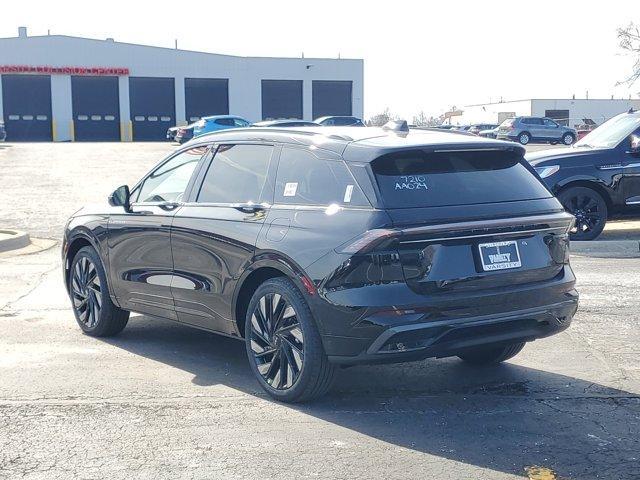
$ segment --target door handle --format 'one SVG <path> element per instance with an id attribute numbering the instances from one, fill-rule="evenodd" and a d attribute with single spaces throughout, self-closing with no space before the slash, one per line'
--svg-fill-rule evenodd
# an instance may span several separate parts
<path id="1" fill-rule="evenodd" d="M 253 213 L 265 210 L 271 206 L 265 203 L 257 204 L 250 202 L 245 203 L 241 203 L 231 204 L 232 208 L 236 209 L 244 213 Z"/>
<path id="2" fill-rule="evenodd" d="M 158 205 L 161 209 L 169 211 L 171 211 L 179 207 L 180 205 L 179 203 L 175 202 L 163 202 Z"/>

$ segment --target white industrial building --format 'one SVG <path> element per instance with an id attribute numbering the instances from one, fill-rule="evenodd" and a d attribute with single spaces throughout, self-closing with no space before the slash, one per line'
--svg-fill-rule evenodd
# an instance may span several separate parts
<path id="1" fill-rule="evenodd" d="M 326 115 L 353 115 L 361 117 L 363 113 L 363 61 L 359 59 L 289 58 L 242 57 L 122 43 L 112 39 L 100 40 L 59 35 L 29 36 L 22 26 L 17 37 L 0 39 L 0 116 L 4 121 L 9 140 L 52 140 L 59 141 L 82 140 L 163 140 L 167 127 L 189 123 L 205 115 L 234 114 L 252 121 L 274 118 L 301 118 L 309 120 Z"/>
<path id="2" fill-rule="evenodd" d="M 452 124 L 466 125 L 479 123 L 494 124 L 499 124 L 505 119 L 517 116 L 535 116 L 551 118 L 564 125 L 574 127 L 584 124 L 586 119 L 590 119 L 598 125 L 616 115 L 627 111 L 631 108 L 640 109 L 640 100 L 635 99 L 528 99 L 524 100 L 508 101 L 493 103 L 470 105 L 464 107 L 459 115 L 451 117 Z"/>

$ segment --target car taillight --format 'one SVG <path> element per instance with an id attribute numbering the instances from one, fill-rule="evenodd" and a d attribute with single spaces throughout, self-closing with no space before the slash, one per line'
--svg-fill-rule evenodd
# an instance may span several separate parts
<path id="1" fill-rule="evenodd" d="M 363 234 L 349 241 L 336 249 L 336 253 L 348 253 L 352 254 L 357 253 L 361 253 L 372 250 L 385 241 L 394 236 L 397 232 L 390 229 L 373 229 L 367 231 Z"/>
<path id="2" fill-rule="evenodd" d="M 404 276 L 399 253 L 397 249 L 397 231 L 386 229 L 374 229 L 366 232 L 336 249 L 337 253 L 349 255 L 338 269 L 333 272 L 324 283 L 324 288 L 333 288 L 356 287 L 365 285 L 376 284 L 404 282 Z"/>
<path id="3" fill-rule="evenodd" d="M 181 129 L 183 128 L 179 129 L 178 130 L 178 134 L 184 135 L 186 133 L 186 129 Z"/>

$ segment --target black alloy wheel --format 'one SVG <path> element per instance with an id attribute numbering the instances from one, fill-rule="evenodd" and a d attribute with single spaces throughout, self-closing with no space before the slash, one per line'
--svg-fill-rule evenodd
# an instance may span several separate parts
<path id="1" fill-rule="evenodd" d="M 87 335 L 99 337 L 115 335 L 124 329 L 128 321 L 129 312 L 121 309 L 113 303 L 110 297 L 105 272 L 100 258 L 96 251 L 93 247 L 88 246 L 80 249 L 76 254 L 71 263 L 68 288 L 74 314 L 80 327 Z"/>
<path id="2" fill-rule="evenodd" d="M 560 193 L 558 197 L 560 201 L 567 211 L 575 216 L 575 224 L 569 233 L 572 240 L 582 241 L 583 240 L 592 240 L 599 236 L 606 224 L 608 212 L 607 205 L 605 201 L 599 193 L 592 189 L 585 187 L 572 187 Z"/>
<path id="3" fill-rule="evenodd" d="M 258 303 L 251 316 L 251 347 L 258 370 L 267 384 L 278 390 L 284 390 L 292 387 L 297 381 L 303 368 L 304 356 L 304 336 L 294 308 L 283 296 L 277 293 L 268 293 L 260 298 Z"/>
<path id="4" fill-rule="evenodd" d="M 319 331 L 308 304 L 300 289 L 287 277 L 278 277 L 267 280 L 256 289 L 249 303 L 245 320 L 245 343 L 250 366 L 261 387 L 274 399 L 285 402 L 303 402 L 322 396 L 328 391 L 332 383 L 336 368 L 329 361 L 325 353 Z"/>
<path id="5" fill-rule="evenodd" d="M 71 282 L 71 291 L 74 309 L 80 322 L 90 329 L 96 326 L 99 319 L 102 306 L 102 289 L 100 280 L 95 266 L 88 257 L 82 256 L 74 265 Z"/>

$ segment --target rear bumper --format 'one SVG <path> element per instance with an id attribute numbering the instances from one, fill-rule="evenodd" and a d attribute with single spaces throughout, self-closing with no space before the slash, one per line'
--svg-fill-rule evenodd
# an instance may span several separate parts
<path id="1" fill-rule="evenodd" d="M 517 285 L 510 285 L 470 291 L 447 291 L 440 293 L 418 294 L 402 283 L 322 293 L 309 302 L 318 322 L 325 350 L 331 362 L 341 364 L 378 363 L 393 363 L 435 357 L 455 356 L 465 349 L 485 345 L 526 342 L 558 333 L 568 327 L 578 307 L 579 296 L 575 288 L 575 277 L 570 266 L 566 264 L 556 277 L 550 280 Z"/>
<path id="2" fill-rule="evenodd" d="M 499 140 L 517 141 L 518 140 L 518 136 L 514 134 L 513 135 L 505 134 L 497 134 L 495 138 Z"/>
<path id="3" fill-rule="evenodd" d="M 578 306 L 578 295 L 576 291 L 567 292 L 565 301 L 537 308 L 514 311 L 497 315 L 488 315 L 466 318 L 397 325 L 389 328 L 373 339 L 365 350 L 355 355 L 329 355 L 331 363 L 347 365 L 359 364 L 394 363 L 419 360 L 431 357 L 441 357 L 454 356 L 468 349 L 485 345 L 495 345 L 527 342 L 553 335 L 566 329 L 570 324 Z"/>

